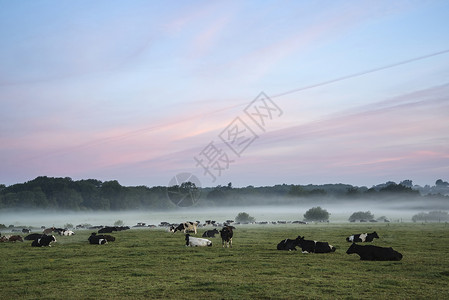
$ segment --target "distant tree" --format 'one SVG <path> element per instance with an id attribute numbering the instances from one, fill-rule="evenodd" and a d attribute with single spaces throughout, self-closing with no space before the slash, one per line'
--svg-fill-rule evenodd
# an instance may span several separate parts
<path id="1" fill-rule="evenodd" d="M 374 219 L 374 215 L 369 211 L 364 212 L 362 211 L 357 211 L 359 212 L 354 212 L 349 218 L 348 220 L 350 221 L 363 220 L 372 220 Z"/>
<path id="2" fill-rule="evenodd" d="M 307 193 L 301 186 L 297 185 L 293 185 L 288 193 L 288 195 L 293 196 L 299 197 L 302 196 L 306 196 L 307 194 Z"/>
<path id="3" fill-rule="evenodd" d="M 308 210 L 304 215 L 304 219 L 307 221 L 328 221 L 330 214 L 326 211 L 328 210 L 322 209 L 319 205 L 318 207 L 314 207 Z"/>
<path id="4" fill-rule="evenodd" d="M 124 224 L 125 223 L 121 220 L 118 220 L 114 222 L 114 226 L 123 226 Z"/>
<path id="5" fill-rule="evenodd" d="M 423 221 L 431 221 L 435 222 L 445 221 L 449 221 L 449 213 L 445 211 L 431 211 L 428 213 L 422 212 L 417 214 L 412 217 L 412 221 L 414 222 Z"/>
<path id="6" fill-rule="evenodd" d="M 74 228 L 73 224 L 69 223 L 68 223 L 64 225 L 64 229 L 65 228 L 71 229 Z"/>
<path id="7" fill-rule="evenodd" d="M 449 183 L 445 181 L 441 180 L 443 179 L 438 179 L 435 183 L 436 186 L 439 187 L 448 187 L 449 185 Z"/>
<path id="8" fill-rule="evenodd" d="M 400 185 L 402 185 L 406 187 L 411 187 L 409 188 L 413 187 L 413 183 L 412 180 L 402 180 L 404 181 L 400 182 Z"/>
<path id="9" fill-rule="evenodd" d="M 248 222 L 250 223 L 255 222 L 255 218 L 249 215 L 249 214 L 245 212 L 241 212 L 236 216 L 235 221 L 238 222 L 243 223 Z"/>

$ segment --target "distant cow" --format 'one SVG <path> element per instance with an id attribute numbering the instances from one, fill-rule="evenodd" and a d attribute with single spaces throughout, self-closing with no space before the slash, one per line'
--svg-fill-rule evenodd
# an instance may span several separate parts
<path id="1" fill-rule="evenodd" d="M 299 246 L 300 236 L 299 236 L 295 239 L 286 239 L 280 242 L 277 246 L 277 250 L 284 250 L 293 251 L 291 250 L 297 251 L 296 247 Z"/>
<path id="2" fill-rule="evenodd" d="M 216 236 L 214 235 L 219 233 L 220 232 L 216 229 L 212 229 L 214 230 L 208 230 L 203 233 L 202 237 L 207 237 L 212 238 Z"/>
<path id="3" fill-rule="evenodd" d="M 102 229 L 98 230 L 98 233 L 112 233 L 113 231 L 117 231 L 117 228 L 115 227 L 103 227 L 105 228 L 100 228 Z"/>
<path id="4" fill-rule="evenodd" d="M 26 228 L 23 228 L 22 231 L 22 233 L 30 233 L 31 230 Z"/>
<path id="5" fill-rule="evenodd" d="M 56 241 L 55 237 L 52 235 L 48 235 L 44 234 L 40 237 L 38 238 L 33 241 L 31 245 L 33 247 L 42 247 L 46 246 L 51 247 L 51 243 Z"/>
<path id="6" fill-rule="evenodd" d="M 34 240 L 41 237 L 43 235 L 39 233 L 35 233 L 27 235 L 24 239 L 27 240 Z"/>
<path id="7" fill-rule="evenodd" d="M 183 231 L 184 233 L 191 232 L 195 232 L 193 233 L 197 234 L 197 222 L 185 222 L 176 227 L 172 226 L 170 229 L 170 232 L 171 230 L 174 234 L 177 231 Z"/>
<path id="8" fill-rule="evenodd" d="M 43 230 L 43 233 L 47 235 L 52 233 L 52 232 L 56 230 L 56 228 L 54 227 L 49 227 L 51 228 L 47 228 Z"/>
<path id="9" fill-rule="evenodd" d="M 10 236 L 8 240 L 10 241 L 8 242 L 14 242 L 18 241 L 23 242 L 23 238 L 19 235 L 14 235 Z"/>
<path id="10" fill-rule="evenodd" d="M 299 238 L 298 242 L 298 246 L 301 247 L 303 253 L 324 253 L 335 252 L 335 247 L 334 247 L 326 242 L 321 242 L 310 240 L 305 240 L 304 237 L 297 237 Z"/>
<path id="11" fill-rule="evenodd" d="M 355 253 L 360 256 L 360 260 L 379 261 L 400 261 L 404 255 L 394 250 L 390 246 L 389 248 L 370 245 L 366 245 L 364 246 L 353 243 L 348 249 L 346 253 L 351 254 Z"/>
<path id="12" fill-rule="evenodd" d="M 352 235 L 346 238 L 347 242 L 372 242 L 374 238 L 379 238 L 378 234 L 375 232 L 371 233 L 365 233 Z"/>
<path id="13" fill-rule="evenodd" d="M 101 245 L 103 244 L 107 244 L 107 240 L 105 239 L 103 235 L 97 235 L 95 232 L 91 234 L 91 235 L 88 239 L 88 240 L 90 244 L 97 244 Z"/>
<path id="14" fill-rule="evenodd" d="M 58 231 L 59 235 L 68 236 L 76 235 L 74 234 L 76 233 L 70 230 L 64 230 L 62 231 Z"/>
<path id="15" fill-rule="evenodd" d="M 236 227 L 231 226 L 227 226 L 220 230 L 220 235 L 222 239 L 222 246 L 225 247 L 231 247 L 232 249 L 232 244 L 233 230 Z"/>
<path id="16" fill-rule="evenodd" d="M 186 242 L 186 246 L 195 247 L 197 247 L 212 246 L 212 242 L 210 240 L 201 238 L 198 238 L 190 236 L 190 234 L 186 234 L 185 238 Z"/>

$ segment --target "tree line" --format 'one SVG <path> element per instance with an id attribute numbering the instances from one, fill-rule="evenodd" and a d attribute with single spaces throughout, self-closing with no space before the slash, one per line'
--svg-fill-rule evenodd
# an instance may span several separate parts
<path id="1" fill-rule="evenodd" d="M 85 179 L 75 181 L 68 177 L 60 178 L 41 176 L 30 181 L 8 186 L 0 183 L 0 209 L 15 208 L 32 208 L 78 210 L 101 210 L 105 211 L 116 210 L 147 209 L 161 210 L 176 208 L 176 203 L 186 195 L 198 198 L 190 204 L 207 207 L 216 206 L 224 206 L 290 204 L 306 203 L 325 198 L 329 201 L 350 200 L 380 200 L 395 196 L 403 196 L 410 200 L 428 198 L 442 200 L 449 203 L 449 184 L 441 179 L 437 180 L 435 186 L 420 187 L 412 184 L 411 180 L 404 180 L 398 184 L 390 181 L 370 188 L 353 186 L 348 184 L 300 185 L 286 184 L 258 187 L 251 186 L 236 188 L 230 183 L 224 186 L 208 187 L 204 188 L 196 187 L 194 183 L 184 183 L 179 186 L 156 186 L 152 187 L 142 186 L 123 186 L 116 180 L 103 182 L 95 179 Z M 175 199 L 174 195 L 180 199 Z"/>

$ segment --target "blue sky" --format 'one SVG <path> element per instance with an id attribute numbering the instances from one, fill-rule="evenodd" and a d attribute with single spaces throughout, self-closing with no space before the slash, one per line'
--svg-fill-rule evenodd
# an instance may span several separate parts
<path id="1" fill-rule="evenodd" d="M 117 180 L 124 185 L 165 185 L 178 173 L 187 172 L 195 174 L 205 187 L 231 182 L 236 186 L 281 184 L 336 183 L 340 182 L 368 186 L 390 180 L 412 179 L 416 184 L 433 184 L 437 178 L 449 179 L 449 98 L 449 1 L 171 1 L 166 3 L 161 1 L 0 1 L 0 165 L 0 183 L 9 184 L 30 180 L 40 175 Z M 258 136 L 238 157 L 219 137 L 238 116 Z M 263 91 L 283 113 L 271 116 L 262 131 L 243 111 Z M 195 161 L 212 141 L 222 157 L 229 160 L 212 161 L 206 171 Z"/>

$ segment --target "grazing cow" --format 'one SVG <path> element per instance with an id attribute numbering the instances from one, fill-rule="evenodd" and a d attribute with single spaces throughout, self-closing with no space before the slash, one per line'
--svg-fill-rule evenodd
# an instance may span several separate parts
<path id="1" fill-rule="evenodd" d="M 284 250 L 293 251 L 291 250 L 297 251 L 296 247 L 299 246 L 300 236 L 297 237 L 297 238 L 293 240 L 291 239 L 286 239 L 280 242 L 277 246 L 277 250 Z"/>
<path id="2" fill-rule="evenodd" d="M 19 235 L 13 235 L 9 237 L 9 242 L 14 242 L 18 241 L 23 242 L 23 238 Z"/>
<path id="3" fill-rule="evenodd" d="M 34 240 L 41 237 L 43 235 L 39 233 L 35 233 L 27 235 L 24 239 L 27 240 Z"/>
<path id="4" fill-rule="evenodd" d="M 212 242 L 210 240 L 201 238 L 191 237 L 190 234 L 186 234 L 185 238 L 186 242 L 186 246 L 195 247 L 197 247 L 212 246 Z"/>
<path id="5" fill-rule="evenodd" d="M 225 247 L 231 247 L 232 249 L 232 244 L 233 230 L 236 227 L 231 226 L 227 226 L 220 230 L 220 235 L 222 239 L 222 246 Z"/>
<path id="6" fill-rule="evenodd" d="M 347 242 L 372 242 L 374 238 L 379 238 L 378 234 L 375 232 L 371 232 L 373 233 L 365 233 L 352 235 L 346 238 Z"/>
<path id="7" fill-rule="evenodd" d="M 44 234 L 40 237 L 38 238 L 33 241 L 31 245 L 33 247 L 42 247 L 46 246 L 51 247 L 51 243 L 56 241 L 55 237 L 52 235 L 48 235 Z"/>
<path id="8" fill-rule="evenodd" d="M 91 235 L 88 239 L 88 240 L 90 244 L 97 244 L 101 245 L 103 244 L 107 244 L 107 240 L 105 239 L 103 235 L 97 235 L 95 232 L 91 234 Z"/>
<path id="9" fill-rule="evenodd" d="M 305 240 L 304 237 L 299 237 L 298 246 L 301 247 L 303 253 L 326 253 L 335 252 L 335 247 L 334 247 L 326 242 L 321 242 L 309 240 Z"/>
<path id="10" fill-rule="evenodd" d="M 193 233 L 197 234 L 197 222 L 185 222 L 176 227 L 172 226 L 170 229 L 170 232 L 171 230 L 174 234 L 177 231 L 183 231 L 184 233 L 191 232 L 195 232 Z"/>
<path id="11" fill-rule="evenodd" d="M 212 229 L 214 230 L 208 230 L 203 233 L 202 237 L 207 237 L 212 238 L 216 236 L 214 235 L 219 233 L 220 232 L 216 229 Z"/>
<path id="12" fill-rule="evenodd" d="M 107 227 L 102 228 L 98 230 L 98 233 L 112 233 L 113 231 L 117 231 L 117 228 L 115 227 L 111 227 L 107 226 Z"/>
<path id="13" fill-rule="evenodd" d="M 351 254 L 355 253 L 360 256 L 360 260 L 377 261 L 399 261 L 402 259 L 403 255 L 392 248 L 382 247 L 377 246 L 369 245 L 364 246 L 353 243 L 348 249 L 346 253 Z"/>

